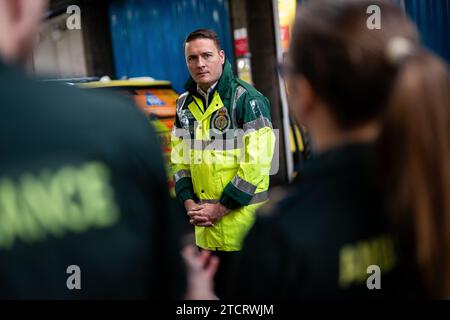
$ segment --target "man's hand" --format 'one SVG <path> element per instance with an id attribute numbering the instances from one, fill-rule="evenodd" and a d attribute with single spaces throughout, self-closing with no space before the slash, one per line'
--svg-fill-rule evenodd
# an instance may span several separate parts
<path id="1" fill-rule="evenodd" d="M 200 226 L 213 226 L 217 221 L 230 212 L 231 211 L 220 203 L 214 204 L 205 203 L 205 204 L 198 206 L 197 209 L 189 210 L 188 214 L 191 218 L 191 223 Z"/>
<path id="2" fill-rule="evenodd" d="M 216 300 L 218 299 L 214 292 L 213 287 L 214 285 L 213 280 L 219 264 L 219 260 L 218 257 L 212 256 L 210 252 L 206 250 L 202 250 L 200 254 L 196 254 L 196 249 L 192 246 L 187 246 L 183 249 L 182 253 L 187 269 L 187 280 L 188 284 L 185 299 L 190 300 Z"/>
<path id="3" fill-rule="evenodd" d="M 192 210 L 198 210 L 200 206 L 194 200 L 190 199 L 184 201 L 184 206 L 187 212 L 188 212 Z"/>
<path id="4" fill-rule="evenodd" d="M 204 217 L 200 215 L 196 215 L 196 214 L 199 210 L 204 208 L 204 206 L 202 205 L 197 204 L 194 200 L 190 199 L 189 199 L 184 202 L 184 205 L 188 215 L 190 216 L 190 223 L 194 225 L 207 227 L 212 225 L 212 224 L 207 217 Z"/>

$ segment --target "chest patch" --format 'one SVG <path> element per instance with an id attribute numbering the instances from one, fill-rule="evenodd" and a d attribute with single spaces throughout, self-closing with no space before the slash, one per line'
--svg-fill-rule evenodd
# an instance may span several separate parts
<path id="1" fill-rule="evenodd" d="M 222 108 L 218 110 L 212 119 L 212 123 L 213 129 L 215 129 L 222 132 L 223 131 L 229 129 L 230 125 L 230 117 L 226 108 L 227 107 L 222 107 Z"/>

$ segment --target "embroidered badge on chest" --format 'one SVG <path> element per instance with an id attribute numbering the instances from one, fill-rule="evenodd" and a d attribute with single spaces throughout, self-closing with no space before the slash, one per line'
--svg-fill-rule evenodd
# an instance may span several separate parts
<path id="1" fill-rule="evenodd" d="M 212 124 L 214 129 L 221 131 L 223 131 L 229 128 L 230 126 L 230 117 L 226 108 L 225 106 L 217 111 L 212 120 Z"/>

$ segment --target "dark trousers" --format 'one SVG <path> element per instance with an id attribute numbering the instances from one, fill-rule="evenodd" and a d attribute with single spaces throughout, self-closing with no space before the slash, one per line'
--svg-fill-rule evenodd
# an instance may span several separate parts
<path id="1" fill-rule="evenodd" d="M 234 252 L 220 251 L 213 251 L 207 250 L 213 255 L 219 258 L 220 262 L 216 274 L 214 278 L 214 289 L 216 294 L 218 298 L 222 299 L 226 297 L 226 287 L 227 283 L 230 279 L 231 266 L 233 265 L 233 262 L 239 252 L 238 251 Z M 199 250 L 204 250 L 206 249 L 199 248 Z"/>

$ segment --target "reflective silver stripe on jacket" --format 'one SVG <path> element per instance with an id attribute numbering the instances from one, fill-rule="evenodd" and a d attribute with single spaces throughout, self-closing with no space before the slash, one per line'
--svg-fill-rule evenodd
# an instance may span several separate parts
<path id="1" fill-rule="evenodd" d="M 254 185 L 241 178 L 237 175 L 235 175 L 231 182 L 235 187 L 241 191 L 250 195 L 253 196 L 255 192 L 257 187 Z"/>
<path id="2" fill-rule="evenodd" d="M 242 95 L 243 94 L 246 92 L 245 88 L 241 86 L 238 86 L 235 93 L 233 101 L 232 109 L 233 125 L 235 129 L 238 128 L 237 115 L 237 102 Z"/>
<path id="3" fill-rule="evenodd" d="M 191 173 L 190 170 L 188 170 L 184 169 L 186 170 L 181 170 L 175 173 L 174 176 L 174 182 L 176 183 L 181 179 L 187 177 L 191 177 Z"/>
<path id="4" fill-rule="evenodd" d="M 265 127 L 269 127 L 272 128 L 272 126 L 271 122 L 268 118 L 264 117 L 262 117 L 246 123 L 243 126 L 244 131 L 252 130 L 252 129 L 256 131 L 257 130 Z"/>
<path id="5" fill-rule="evenodd" d="M 250 202 L 250 204 L 254 204 L 258 203 L 263 202 L 269 199 L 268 195 L 268 191 L 267 190 L 259 193 L 257 193 L 255 194 Z"/>
<path id="6" fill-rule="evenodd" d="M 249 204 L 250 205 L 251 205 L 263 202 L 269 199 L 268 196 L 268 191 L 262 191 L 264 192 L 257 193 L 253 196 Z M 220 199 L 200 199 L 200 204 L 207 203 L 214 204 L 219 203 Z"/>

